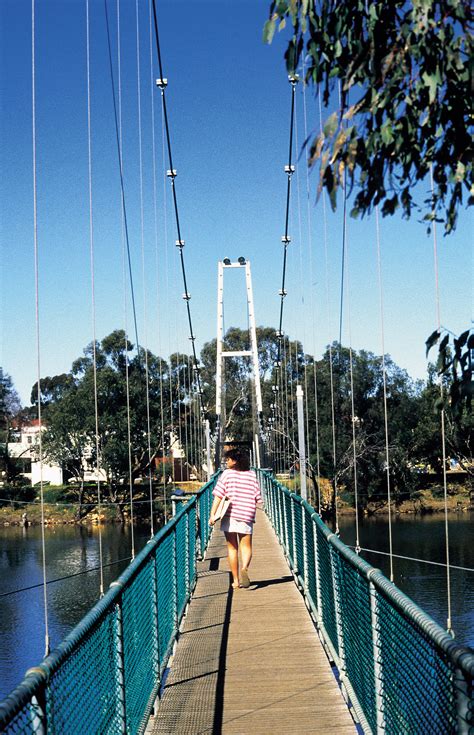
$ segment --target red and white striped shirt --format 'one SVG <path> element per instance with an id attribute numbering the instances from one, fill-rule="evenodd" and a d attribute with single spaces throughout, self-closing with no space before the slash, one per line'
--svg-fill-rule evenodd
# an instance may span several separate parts
<path id="1" fill-rule="evenodd" d="M 247 523 L 253 523 L 255 519 L 256 503 L 262 502 L 259 484 L 256 475 L 253 471 L 239 471 L 231 469 L 226 469 L 219 478 L 217 483 L 213 491 L 213 495 L 221 498 L 225 496 L 229 498 L 231 502 L 229 513 L 231 519 L 243 521 Z"/>

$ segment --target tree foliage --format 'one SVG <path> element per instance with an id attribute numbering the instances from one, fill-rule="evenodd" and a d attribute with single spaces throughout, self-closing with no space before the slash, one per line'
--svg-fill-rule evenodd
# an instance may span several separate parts
<path id="1" fill-rule="evenodd" d="M 469 3 L 457 0 L 369 1 L 355 0 L 339 3 L 328 0 L 272 0 L 270 16 L 264 28 L 264 40 L 271 42 L 278 23 L 281 30 L 290 19 L 293 33 L 285 54 L 288 73 L 294 74 L 304 60 L 305 82 L 317 85 L 325 107 L 332 105 L 339 84 L 340 104 L 328 117 L 321 131 L 310 143 L 309 164 L 319 162 L 320 190 L 325 186 L 335 209 L 337 190 L 348 183 L 357 190 L 352 215 L 364 214 L 380 203 L 383 215 L 393 214 L 400 206 L 405 217 L 409 217 L 415 204 L 412 189 L 432 171 L 434 184 L 431 197 L 424 203 L 425 220 L 443 221 L 447 233 L 455 228 L 459 208 L 472 191 L 472 159 L 469 61 L 472 57 L 473 43 L 468 27 L 472 19 Z"/>
<path id="2" fill-rule="evenodd" d="M 316 486 L 320 477 L 332 480 L 347 500 L 355 500 L 355 459 L 357 464 L 358 502 L 364 508 L 369 502 L 384 505 L 387 501 L 387 478 L 384 400 L 384 370 L 382 358 L 364 350 L 354 351 L 336 343 L 327 348 L 320 360 L 304 353 L 303 345 L 287 335 L 279 337 L 273 328 L 259 327 L 257 332 L 264 421 L 270 464 L 280 473 L 294 470 L 298 459 L 298 434 L 295 386 L 302 385 L 304 390 L 310 473 Z M 157 479 L 162 478 L 154 460 L 169 454 L 171 437 L 176 437 L 185 452 L 184 462 L 198 474 L 204 454 L 197 438 L 202 416 L 197 395 L 193 356 L 175 352 L 167 361 L 150 353 L 138 355 L 119 329 L 95 345 L 99 440 L 99 466 L 105 471 L 108 500 L 122 509 L 129 499 L 129 459 L 132 464 L 132 480 L 146 479 L 150 468 Z M 428 468 L 440 474 L 443 462 L 438 406 L 440 395 L 435 366 L 431 367 L 427 383 L 414 381 L 386 355 L 385 362 L 391 497 L 400 501 L 413 496 L 419 487 L 420 469 Z M 46 429 L 43 439 L 44 458 L 57 462 L 82 486 L 85 471 L 97 465 L 94 393 L 93 346 L 89 344 L 67 374 L 41 379 L 40 392 Z M 245 356 L 225 359 L 226 439 L 252 439 L 255 432 L 254 386 L 250 360 Z M 468 474 L 472 472 L 472 422 L 465 413 L 462 422 L 457 421 L 450 402 L 446 400 L 445 411 L 448 457 L 456 457 Z M 204 410 L 215 427 L 216 339 L 204 345 L 199 358 Z M 249 331 L 230 327 L 223 340 L 226 350 L 239 351 L 249 349 Z M 454 359 L 458 370 L 467 363 L 456 356 L 456 346 L 452 345 L 453 355 L 442 364 L 450 368 L 443 377 L 446 397 L 450 394 Z M 456 343 L 463 356 L 471 341 L 462 335 Z M 149 405 L 147 399 L 144 363 L 148 363 Z M 127 371 L 130 397 L 128 421 L 126 391 Z M 147 413 L 150 417 L 150 448 L 147 427 Z M 134 488 L 135 497 L 140 497 L 140 488 Z M 432 334 L 432 345 L 440 339 Z"/>
<path id="3" fill-rule="evenodd" d="M 189 438 L 179 426 L 195 421 L 189 414 L 194 388 L 192 379 L 185 380 L 191 357 L 184 355 L 172 355 L 168 363 L 150 352 L 137 354 L 122 330 L 116 330 L 95 345 L 87 345 L 82 356 L 75 360 L 69 373 L 45 378 L 40 380 L 40 393 L 46 430 L 42 441 L 45 460 L 59 463 L 68 476 L 82 484 L 86 471 L 94 470 L 97 465 L 105 474 L 109 500 L 121 506 L 128 500 L 130 473 L 132 482 L 155 472 L 155 460 L 168 453 L 172 436 L 178 433 L 184 445 Z M 194 444 L 192 450 L 185 446 L 188 457 L 198 461 Z M 97 395 L 98 438 L 98 453 L 97 457 L 95 395 Z M 38 386 L 32 388 L 32 398 L 37 400 Z M 94 354 L 97 372 L 94 376 Z M 145 370 L 146 361 L 148 377 Z"/>
<path id="4" fill-rule="evenodd" d="M 21 402 L 10 375 L 0 366 L 0 472 L 4 478 L 8 481 L 12 479 L 14 475 L 18 474 L 18 468 L 14 461 L 8 456 L 7 446 L 13 418 L 17 415 L 21 408 Z"/>

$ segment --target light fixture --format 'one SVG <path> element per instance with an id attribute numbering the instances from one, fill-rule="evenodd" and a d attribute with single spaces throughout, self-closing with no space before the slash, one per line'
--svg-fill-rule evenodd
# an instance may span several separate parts
<path id="1" fill-rule="evenodd" d="M 231 262 L 230 258 L 227 257 L 223 259 L 223 264 L 227 266 L 231 265 Z"/>
<path id="2" fill-rule="evenodd" d="M 239 264 L 242 266 L 246 264 L 246 259 L 242 256 L 241 255 L 238 259 Z"/>

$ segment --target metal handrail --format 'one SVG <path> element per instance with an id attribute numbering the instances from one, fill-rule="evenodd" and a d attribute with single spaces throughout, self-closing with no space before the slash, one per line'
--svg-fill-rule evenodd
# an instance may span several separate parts
<path id="1" fill-rule="evenodd" d="M 362 559 L 341 541 L 323 522 L 312 506 L 280 483 L 268 472 L 258 471 L 266 509 L 299 587 L 314 618 L 317 630 L 330 657 L 338 669 L 342 691 L 365 733 L 433 733 L 472 733 L 474 724 L 473 678 L 474 674 L 474 651 L 455 642 L 450 635 L 379 571 Z"/>

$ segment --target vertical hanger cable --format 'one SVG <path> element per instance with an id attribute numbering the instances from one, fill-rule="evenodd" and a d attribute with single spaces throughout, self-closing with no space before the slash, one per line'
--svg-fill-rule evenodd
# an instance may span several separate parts
<path id="1" fill-rule="evenodd" d="M 43 463 L 41 393 L 41 355 L 39 289 L 39 258 L 37 212 L 37 171 L 36 148 L 36 59 L 35 36 L 35 0 L 32 0 L 32 156 L 33 190 L 33 228 L 34 250 L 35 296 L 36 351 L 37 355 L 37 385 L 38 445 L 40 472 L 41 535 L 42 563 L 43 598 L 45 645 L 45 655 L 49 655 L 50 647 L 46 569 L 45 513 L 44 504 Z"/>
<path id="2" fill-rule="evenodd" d="M 99 560 L 100 571 L 99 580 L 99 591 L 101 598 L 104 594 L 103 553 L 101 516 L 101 475 L 98 397 L 97 372 L 96 306 L 95 293 L 95 250 L 94 246 L 93 209 L 92 168 L 92 144 L 91 121 L 91 91 L 90 58 L 90 29 L 89 0 L 86 0 L 86 52 L 87 74 L 87 118 L 88 140 L 88 179 L 89 211 L 89 244 L 91 291 L 92 331 L 93 338 L 92 343 L 93 376 L 94 392 L 95 444 L 96 458 L 95 466 L 97 487 L 97 513 L 99 520 L 98 528 Z"/>

